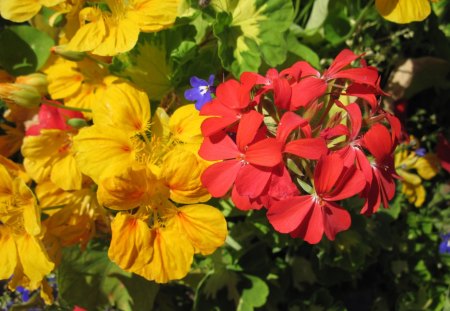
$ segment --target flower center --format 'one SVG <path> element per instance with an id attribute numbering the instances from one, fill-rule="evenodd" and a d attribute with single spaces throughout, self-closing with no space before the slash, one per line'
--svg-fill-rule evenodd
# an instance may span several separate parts
<path id="1" fill-rule="evenodd" d="M 204 95 L 208 92 L 209 88 L 209 86 L 199 86 L 199 90 L 201 95 L 203 96 Z"/>

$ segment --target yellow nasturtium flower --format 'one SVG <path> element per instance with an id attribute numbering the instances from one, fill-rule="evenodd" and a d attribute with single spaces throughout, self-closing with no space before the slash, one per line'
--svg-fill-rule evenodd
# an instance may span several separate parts
<path id="1" fill-rule="evenodd" d="M 45 248 L 41 240 L 42 232 L 40 220 L 40 213 L 36 199 L 32 192 L 20 177 L 12 178 L 4 166 L 0 164 L 0 246 L 2 250 L 2 256 L 0 256 L 0 279 L 8 279 L 12 276 L 9 283 L 10 288 L 14 289 L 18 284 L 30 290 L 34 290 L 40 287 L 45 276 L 53 270 L 54 264 L 49 258 Z"/>
<path id="2" fill-rule="evenodd" d="M 178 6 L 179 0 L 167 0 L 163 1 L 145 0 L 132 0 L 128 1 L 118 0 L 106 0 L 102 3 L 107 5 L 109 10 L 103 10 L 99 7 L 95 6 L 85 8 L 80 11 L 79 16 L 82 25 L 71 39 L 67 47 L 69 50 L 80 51 L 89 51 L 96 55 L 107 56 L 111 56 L 131 50 L 136 44 L 140 32 L 154 32 L 167 28 L 173 24 L 177 15 Z"/>
<path id="3" fill-rule="evenodd" d="M 227 233 L 226 221 L 222 213 L 211 206 L 198 204 L 176 207 L 170 200 L 180 204 L 204 202 L 211 197 L 201 183 L 200 176 L 208 164 L 195 155 L 201 143 L 200 128 L 201 118 L 192 106 L 179 108 L 170 119 L 163 110 L 158 109 L 154 117 L 150 117 L 150 105 L 147 95 L 130 84 L 118 81 L 107 88 L 102 99 L 93 106 L 93 126 L 83 128 L 75 138 L 76 159 L 83 172 L 94 180 L 98 185 L 97 196 L 99 203 L 105 207 L 119 211 L 111 223 L 112 239 L 108 253 L 111 260 L 118 264 L 124 270 L 138 274 L 148 279 L 161 283 L 184 277 L 189 271 L 195 253 L 210 254 L 224 243 Z"/>
<path id="4" fill-rule="evenodd" d="M 101 101 L 97 102 L 93 108 L 93 126 L 82 128 L 74 140 L 74 147 L 76 151 L 76 159 L 83 173 L 89 176 L 98 184 L 101 178 L 112 176 L 125 172 L 128 168 L 139 165 L 138 158 L 144 143 L 141 138 L 149 130 L 150 122 L 150 104 L 148 98 L 144 92 L 123 81 L 118 81 L 107 88 Z"/>
<path id="5" fill-rule="evenodd" d="M 428 17 L 431 12 L 430 0 L 376 0 L 375 4 L 377 9 L 382 16 L 386 19 L 392 22 L 403 24 L 412 22 L 417 21 L 421 21 Z"/>
<path id="6" fill-rule="evenodd" d="M 62 247 L 65 247 L 79 244 L 83 250 L 86 248 L 87 244 L 96 233 L 98 228 L 103 229 L 109 227 L 109 220 L 104 209 L 98 204 L 95 191 L 92 188 L 92 183 L 87 180 L 83 184 L 82 189 L 75 191 L 65 191 L 49 181 L 42 182 L 36 186 L 36 194 L 38 198 L 43 212 L 49 216 L 42 222 L 46 229 L 44 240 L 51 258 L 57 263 L 60 263 Z"/>
<path id="7" fill-rule="evenodd" d="M 65 190 L 76 190 L 81 188 L 82 178 L 81 172 L 75 160 L 72 145 L 72 141 L 73 133 L 69 131 L 54 129 L 42 129 L 39 136 L 28 136 L 24 138 L 22 149 L 22 153 L 24 157 L 24 165 L 28 174 L 38 183 L 49 179 L 60 187 Z"/>
<path id="8" fill-rule="evenodd" d="M 103 94 L 107 87 L 113 83 L 117 78 L 109 74 L 107 70 L 93 60 L 87 58 L 79 62 L 74 62 L 61 59 L 46 69 L 48 83 L 48 92 L 53 99 L 64 100 L 65 105 L 78 108 L 91 109 L 96 101 L 101 101 Z"/>
<path id="9" fill-rule="evenodd" d="M 437 157 L 433 154 L 429 153 L 421 157 L 417 155 L 415 151 L 401 150 L 395 154 L 395 164 L 397 173 L 402 177 L 401 182 L 401 192 L 407 197 L 408 201 L 418 207 L 422 206 L 426 197 L 426 192 L 425 188 L 422 184 L 422 179 L 430 179 L 436 175 L 439 170 Z"/>

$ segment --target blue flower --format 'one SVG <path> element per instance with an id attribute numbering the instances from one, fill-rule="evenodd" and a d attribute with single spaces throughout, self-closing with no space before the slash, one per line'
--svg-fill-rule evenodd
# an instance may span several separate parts
<path id="1" fill-rule="evenodd" d="M 419 148 L 415 150 L 416 155 L 420 157 L 424 157 L 425 156 L 427 151 L 426 150 L 425 148 Z"/>
<path id="2" fill-rule="evenodd" d="M 444 235 L 441 235 L 442 241 L 439 246 L 439 252 L 442 254 L 450 254 L 450 233 L 448 233 Z"/>
<path id="3" fill-rule="evenodd" d="M 202 80 L 195 76 L 191 77 L 190 83 L 193 88 L 186 90 L 184 94 L 185 98 L 190 101 L 196 101 L 195 106 L 197 110 L 200 110 L 203 106 L 205 104 L 212 100 L 212 96 L 215 91 L 215 87 L 213 86 L 214 82 L 214 75 L 210 75 L 208 81 Z"/>
<path id="4" fill-rule="evenodd" d="M 27 302 L 30 298 L 31 294 L 28 290 L 21 286 L 17 286 L 16 289 L 16 291 L 20 293 L 23 302 Z"/>

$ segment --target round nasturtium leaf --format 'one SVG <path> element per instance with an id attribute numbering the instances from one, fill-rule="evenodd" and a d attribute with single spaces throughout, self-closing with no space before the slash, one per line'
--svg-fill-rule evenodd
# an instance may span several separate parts
<path id="1" fill-rule="evenodd" d="M 54 43 L 53 39 L 46 34 L 32 27 L 24 25 L 7 27 L 0 32 L 0 66 L 7 70 L 11 74 L 16 76 L 29 74 L 37 71 L 44 65 L 49 57 L 51 52 L 50 50 Z"/>

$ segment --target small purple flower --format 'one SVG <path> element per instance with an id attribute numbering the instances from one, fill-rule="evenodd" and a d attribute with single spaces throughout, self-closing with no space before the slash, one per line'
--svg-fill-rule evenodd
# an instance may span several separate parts
<path id="1" fill-rule="evenodd" d="M 426 149 L 424 148 L 419 148 L 415 150 L 416 155 L 420 157 L 424 157 L 426 153 Z"/>
<path id="2" fill-rule="evenodd" d="M 439 252 L 442 254 L 450 254 L 450 233 L 448 233 L 444 235 L 441 235 L 442 241 L 439 246 Z"/>
<path id="3" fill-rule="evenodd" d="M 16 289 L 16 291 L 20 293 L 23 302 L 27 302 L 30 298 L 31 294 L 30 291 L 21 286 L 17 286 Z"/>
<path id="4" fill-rule="evenodd" d="M 208 81 L 202 80 L 195 76 L 191 77 L 190 83 L 193 88 L 186 90 L 184 94 L 185 98 L 190 101 L 196 101 L 195 106 L 197 110 L 200 110 L 203 106 L 205 104 L 212 100 L 212 96 L 215 91 L 215 87 L 213 86 L 214 82 L 214 75 L 210 75 Z"/>

